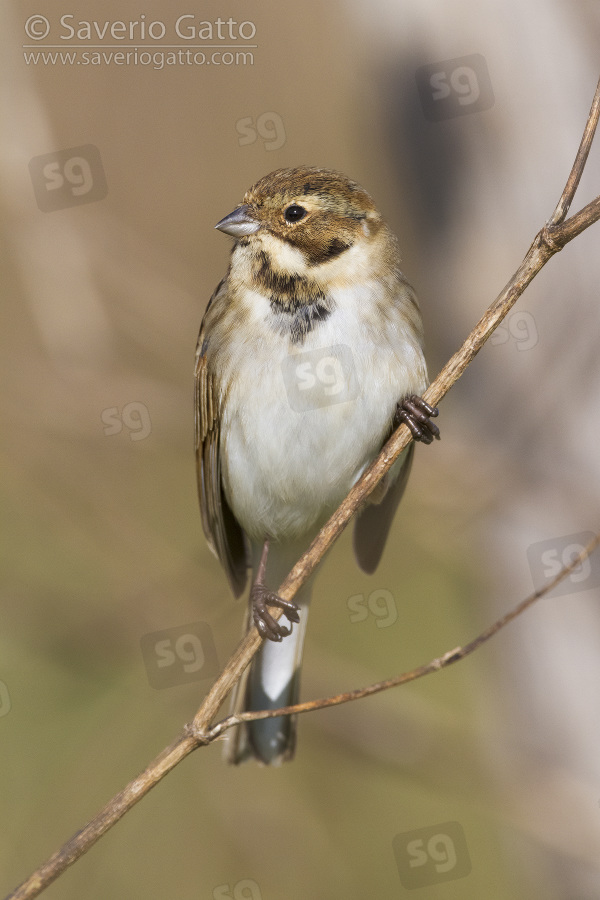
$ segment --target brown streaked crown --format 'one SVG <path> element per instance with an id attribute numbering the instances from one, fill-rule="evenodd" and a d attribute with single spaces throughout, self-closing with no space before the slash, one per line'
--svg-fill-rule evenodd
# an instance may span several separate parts
<path id="1" fill-rule="evenodd" d="M 243 201 L 253 216 L 273 235 L 293 245 L 303 252 L 312 266 L 338 256 L 350 247 L 360 236 L 364 236 L 363 223 L 368 222 L 368 233 L 374 234 L 382 222 L 370 195 L 359 185 L 340 173 L 320 168 L 302 166 L 297 168 L 279 169 L 265 176 L 249 189 Z"/>

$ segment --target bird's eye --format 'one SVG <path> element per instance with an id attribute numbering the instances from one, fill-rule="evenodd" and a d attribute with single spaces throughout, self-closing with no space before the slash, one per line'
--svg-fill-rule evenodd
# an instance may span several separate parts
<path id="1" fill-rule="evenodd" d="M 284 214 L 285 220 L 290 223 L 294 223 L 300 220 L 304 217 L 306 213 L 306 209 L 301 206 L 296 204 L 292 204 L 285 209 Z"/>

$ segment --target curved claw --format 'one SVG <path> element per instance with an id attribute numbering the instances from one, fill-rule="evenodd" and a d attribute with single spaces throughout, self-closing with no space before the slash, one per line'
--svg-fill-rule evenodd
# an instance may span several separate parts
<path id="1" fill-rule="evenodd" d="M 409 427 L 414 439 L 422 442 L 428 445 L 432 443 L 434 439 L 440 439 L 440 430 L 429 418 L 439 416 L 438 407 L 432 407 L 418 395 L 410 395 L 397 405 L 395 417 L 396 424 L 404 423 Z"/>
<path id="2" fill-rule="evenodd" d="M 273 606 L 282 609 L 287 619 L 292 623 L 299 623 L 299 608 L 295 603 L 283 599 L 260 584 L 255 584 L 252 589 L 251 596 L 253 619 L 258 630 L 262 637 L 277 642 L 291 633 L 291 629 L 277 621 L 270 615 L 267 606 Z"/>

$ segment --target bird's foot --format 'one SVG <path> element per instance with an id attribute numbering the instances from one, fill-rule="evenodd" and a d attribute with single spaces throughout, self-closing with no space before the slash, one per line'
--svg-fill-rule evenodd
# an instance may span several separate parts
<path id="1" fill-rule="evenodd" d="M 403 423 L 407 425 L 416 441 L 420 441 L 426 444 L 431 444 L 434 438 L 440 440 L 440 431 L 436 424 L 430 421 L 431 417 L 437 417 L 439 413 L 438 407 L 432 407 L 418 395 L 411 395 L 398 403 L 394 419 L 397 426 Z"/>
<path id="2" fill-rule="evenodd" d="M 275 593 L 271 591 L 263 584 L 259 582 L 255 582 L 251 590 L 250 598 L 254 623 L 262 637 L 279 643 L 282 638 L 290 634 L 291 630 L 272 617 L 268 610 L 268 606 L 282 609 L 290 623 L 299 623 L 299 608 L 295 603 L 285 600 Z"/>

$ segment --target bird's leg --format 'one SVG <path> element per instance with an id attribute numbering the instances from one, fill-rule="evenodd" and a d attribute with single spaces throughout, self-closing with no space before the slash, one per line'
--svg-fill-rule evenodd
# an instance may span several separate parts
<path id="1" fill-rule="evenodd" d="M 432 407 L 418 395 L 411 395 L 398 403 L 394 419 L 396 426 L 403 423 L 408 426 L 415 440 L 427 444 L 431 444 L 434 438 L 439 439 L 440 435 L 439 429 L 429 418 L 437 417 L 439 413 L 438 407 Z"/>
<path id="2" fill-rule="evenodd" d="M 266 606 L 280 607 L 290 622 L 299 623 L 298 607 L 295 603 L 285 600 L 267 588 L 264 583 L 269 546 L 269 538 L 267 537 L 264 543 L 259 564 L 254 582 L 251 589 L 250 598 L 254 622 L 261 636 L 277 642 L 291 633 L 291 629 L 286 627 L 272 617 Z"/>

